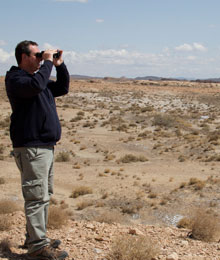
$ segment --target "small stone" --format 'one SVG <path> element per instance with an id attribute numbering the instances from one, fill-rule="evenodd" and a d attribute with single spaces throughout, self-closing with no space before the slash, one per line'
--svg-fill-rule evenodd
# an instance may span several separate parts
<path id="1" fill-rule="evenodd" d="M 181 246 L 184 246 L 182 247 L 187 246 L 188 246 L 189 242 L 185 240 L 184 240 L 182 241 L 181 242 Z"/>
<path id="2" fill-rule="evenodd" d="M 95 230 L 96 229 L 94 225 L 92 224 L 87 224 L 86 227 L 88 229 Z"/>
<path id="3" fill-rule="evenodd" d="M 94 252 L 98 254 L 101 254 L 102 252 L 102 250 L 97 248 L 94 248 Z"/>
<path id="4" fill-rule="evenodd" d="M 144 235 L 143 232 L 142 232 L 136 228 L 130 228 L 128 233 L 132 235 Z"/>
<path id="5" fill-rule="evenodd" d="M 98 241 L 104 241 L 104 238 L 103 238 L 99 236 L 95 237 L 95 240 Z"/>
<path id="6" fill-rule="evenodd" d="M 173 253 L 168 256 L 167 256 L 166 260 L 178 260 L 179 258 L 177 254 L 178 253 L 173 252 L 175 253 Z"/>

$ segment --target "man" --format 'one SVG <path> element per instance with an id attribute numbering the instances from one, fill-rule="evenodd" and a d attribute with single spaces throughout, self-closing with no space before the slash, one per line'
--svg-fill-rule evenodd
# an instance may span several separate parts
<path id="1" fill-rule="evenodd" d="M 53 164 L 54 146 L 61 136 L 61 128 L 57 112 L 54 98 L 68 93 L 69 87 L 69 74 L 62 58 L 62 50 L 59 51 L 60 57 L 54 57 L 58 50 L 47 50 L 41 53 L 36 42 L 30 41 L 22 41 L 16 47 L 15 54 L 18 66 L 12 66 L 6 75 L 5 80 L 6 90 L 12 109 L 10 131 L 10 135 L 13 146 L 13 151 L 16 163 L 21 173 L 21 177 L 22 191 L 25 203 L 24 205 L 26 218 L 26 238 L 25 245 L 28 249 L 28 259 L 63 259 L 68 256 L 67 252 L 52 248 L 57 247 L 61 242 L 57 239 L 53 244 L 46 235 L 49 202 L 51 194 L 53 193 Z M 53 66 L 55 66 L 57 75 L 56 81 L 49 80 Z"/>

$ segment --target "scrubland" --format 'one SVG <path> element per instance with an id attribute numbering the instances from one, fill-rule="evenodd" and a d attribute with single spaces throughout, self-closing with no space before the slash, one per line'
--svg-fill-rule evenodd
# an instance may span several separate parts
<path id="1" fill-rule="evenodd" d="M 69 94 L 56 100 L 58 112 L 62 127 L 62 138 L 55 147 L 54 178 L 54 194 L 51 200 L 51 207 L 49 219 L 49 236 L 54 237 L 59 236 L 63 241 L 63 247 L 68 249 L 71 259 L 113 259 L 117 260 L 180 259 L 220 259 L 220 173 L 220 84 L 183 81 L 141 81 L 107 78 L 103 79 L 72 80 Z M 9 134 L 10 108 L 4 89 L 4 77 L 0 81 L 1 102 L 0 125 L 0 192 L 2 200 L 0 204 L 0 226 L 2 242 L 2 256 L 17 259 L 25 252 L 18 248 L 18 244 L 23 242 L 25 222 L 22 210 L 23 202 L 20 186 L 20 177 L 12 156 Z M 14 210 L 5 212 L 5 208 L 13 208 L 15 202 Z M 18 224 L 23 227 L 18 231 Z M 14 237 L 19 234 L 19 241 Z"/>

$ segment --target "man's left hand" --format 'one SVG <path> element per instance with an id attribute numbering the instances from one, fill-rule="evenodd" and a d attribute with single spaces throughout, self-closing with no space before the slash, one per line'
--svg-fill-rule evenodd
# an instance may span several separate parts
<path id="1" fill-rule="evenodd" d="M 59 51 L 61 53 L 59 58 L 53 58 L 53 62 L 54 66 L 60 66 L 63 62 L 63 58 L 62 57 L 63 51 L 61 50 L 56 50 Z"/>

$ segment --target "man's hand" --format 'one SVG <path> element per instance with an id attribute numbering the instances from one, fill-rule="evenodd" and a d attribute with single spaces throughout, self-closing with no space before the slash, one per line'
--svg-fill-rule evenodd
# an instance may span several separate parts
<path id="1" fill-rule="evenodd" d="M 47 49 L 49 50 L 45 50 L 42 57 L 44 61 L 45 60 L 49 60 L 53 62 L 53 54 L 57 53 L 57 50 Z"/>
<path id="2" fill-rule="evenodd" d="M 60 52 L 60 54 L 59 58 L 53 58 L 53 62 L 54 66 L 60 66 L 63 62 L 62 56 L 63 52 L 62 50 L 56 50 L 56 54 L 58 52 Z"/>

